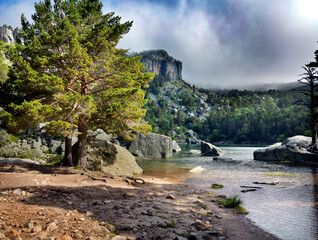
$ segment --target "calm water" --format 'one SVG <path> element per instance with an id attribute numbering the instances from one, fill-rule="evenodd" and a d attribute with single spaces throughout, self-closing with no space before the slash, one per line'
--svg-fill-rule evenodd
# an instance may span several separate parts
<path id="1" fill-rule="evenodd" d="M 259 148 L 251 147 L 220 147 L 227 152 L 221 157 L 228 158 L 232 158 L 232 160 L 214 161 L 212 157 L 202 157 L 185 154 L 189 149 L 177 154 L 172 159 L 139 161 L 138 163 L 148 174 L 161 176 L 174 177 L 187 176 L 189 184 L 199 188 L 211 190 L 211 183 L 217 183 L 225 185 L 223 189 L 213 190 L 217 193 L 224 194 L 228 196 L 237 195 L 243 200 L 243 206 L 250 212 L 247 216 L 260 227 L 284 240 L 314 240 L 318 239 L 318 192 L 317 188 L 318 180 L 318 174 L 308 167 L 287 166 L 285 165 L 262 162 L 253 160 L 253 151 Z M 262 188 L 254 192 L 241 193 L 242 185 L 249 186 L 258 186 Z M 193 168 L 198 166 L 205 168 L 206 170 L 198 174 L 193 174 L 189 173 L 189 168 Z M 278 185 L 253 185 L 254 181 L 263 182 L 270 182 L 279 181 Z"/>

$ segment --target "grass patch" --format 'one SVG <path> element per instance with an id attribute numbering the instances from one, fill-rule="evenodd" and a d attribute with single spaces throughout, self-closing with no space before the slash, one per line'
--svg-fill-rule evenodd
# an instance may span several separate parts
<path id="1" fill-rule="evenodd" d="M 213 183 L 211 186 L 211 188 L 218 189 L 225 187 L 221 184 Z"/>
<path id="2" fill-rule="evenodd" d="M 118 236 L 116 234 L 112 233 L 110 233 L 109 236 L 111 238 L 116 237 L 114 236 Z"/>
<path id="3" fill-rule="evenodd" d="M 276 177 L 291 177 L 295 176 L 291 173 L 281 172 L 265 172 L 267 173 L 263 173 L 266 175 Z"/>
<path id="4" fill-rule="evenodd" d="M 223 206 L 226 208 L 232 208 L 236 209 L 239 213 L 248 213 L 246 209 L 241 206 L 242 202 L 236 194 L 235 196 L 227 198 L 222 198 L 218 199 L 218 202 Z"/>
<path id="5" fill-rule="evenodd" d="M 171 228 L 175 228 L 176 224 L 174 221 L 175 220 L 169 220 L 171 221 L 167 223 L 167 227 Z"/>

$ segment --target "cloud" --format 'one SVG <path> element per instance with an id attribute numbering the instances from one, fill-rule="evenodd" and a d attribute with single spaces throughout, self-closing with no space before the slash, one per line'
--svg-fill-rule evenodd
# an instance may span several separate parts
<path id="1" fill-rule="evenodd" d="M 255 84 L 296 81 L 302 71 L 301 67 L 313 59 L 314 52 L 317 48 L 318 32 L 318 20 L 307 17 L 303 9 L 300 14 L 299 7 L 303 0 L 288 0 L 284 1 L 270 0 L 265 1 L 259 0 L 159 0 L 103 0 L 104 5 L 103 9 L 104 13 L 115 11 L 117 15 L 122 16 L 123 21 L 134 21 L 131 31 L 123 37 L 118 47 L 139 51 L 153 49 L 164 49 L 173 57 L 183 62 L 183 78 L 189 83 L 198 85 L 240 88 Z M 29 19 L 34 10 L 34 0 L 0 1 L 0 22 L 19 27 L 20 16 L 23 11 Z"/>

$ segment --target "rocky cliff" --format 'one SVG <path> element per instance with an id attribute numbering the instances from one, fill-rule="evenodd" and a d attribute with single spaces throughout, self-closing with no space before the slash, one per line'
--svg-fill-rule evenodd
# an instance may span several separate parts
<path id="1" fill-rule="evenodd" d="M 14 44 L 16 41 L 18 37 L 18 30 L 11 30 L 10 28 L 3 26 L 4 27 L 0 27 L 0 41 L 4 41 L 2 42 L 9 44 Z"/>
<path id="2" fill-rule="evenodd" d="M 167 52 L 163 50 L 151 50 L 147 51 L 144 51 L 136 55 L 141 55 L 142 57 L 141 61 L 145 63 L 146 71 L 155 73 L 156 75 L 163 76 L 165 79 L 170 80 L 181 80 L 182 78 L 182 62 L 175 59 L 170 56 L 169 56 Z"/>

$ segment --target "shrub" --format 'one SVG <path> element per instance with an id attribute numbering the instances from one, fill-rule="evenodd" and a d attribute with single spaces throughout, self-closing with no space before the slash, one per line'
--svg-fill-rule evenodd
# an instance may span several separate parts
<path id="1" fill-rule="evenodd" d="M 238 208 L 242 202 L 238 197 L 237 195 L 234 196 L 229 198 L 219 199 L 218 202 L 222 205 L 227 208 Z"/>
<path id="2" fill-rule="evenodd" d="M 0 156 L 7 158 L 20 158 L 39 159 L 44 158 L 45 156 L 40 150 L 36 149 L 31 149 L 30 146 L 25 143 L 13 142 L 0 147 Z"/>

